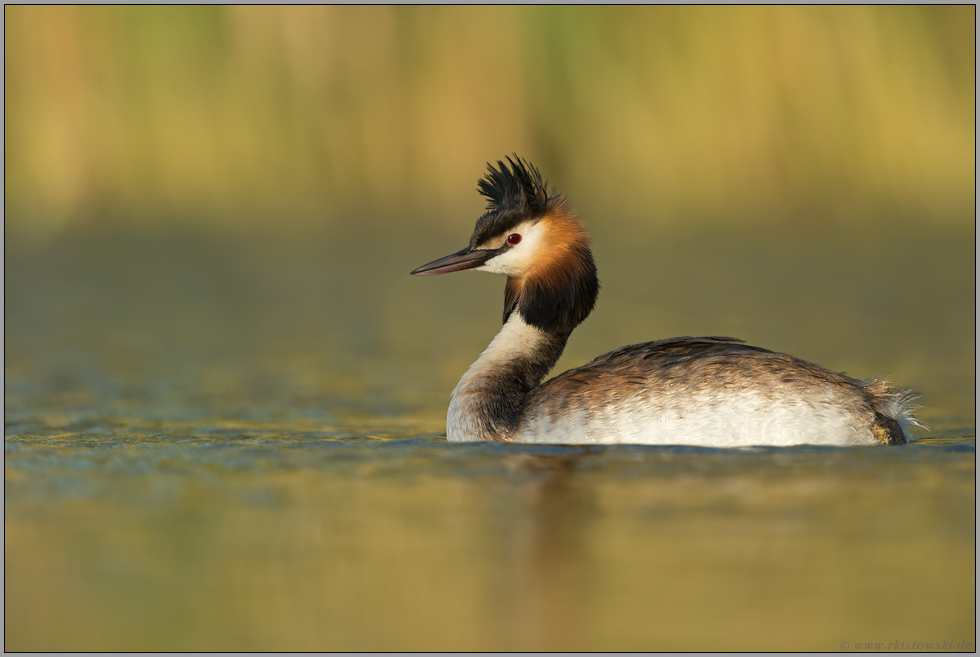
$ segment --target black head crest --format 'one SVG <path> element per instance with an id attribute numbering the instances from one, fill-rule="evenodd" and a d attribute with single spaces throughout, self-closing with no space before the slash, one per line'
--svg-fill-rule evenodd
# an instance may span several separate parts
<path id="1" fill-rule="evenodd" d="M 497 169 L 487 163 L 488 172 L 485 177 L 478 182 L 478 192 L 489 200 L 488 210 L 511 209 L 520 209 L 545 212 L 548 196 L 546 186 L 539 171 L 530 163 L 515 154 L 507 159 L 507 163 L 497 160 Z"/>
<path id="2" fill-rule="evenodd" d="M 497 167 L 487 163 L 488 172 L 478 183 L 478 192 L 488 199 L 487 213 L 478 221 L 474 235 L 474 243 L 501 232 L 526 219 L 541 216 L 554 204 L 558 197 L 554 196 L 549 197 L 547 186 L 540 173 L 532 164 L 515 155 L 506 157 L 507 163 L 497 160 Z"/>

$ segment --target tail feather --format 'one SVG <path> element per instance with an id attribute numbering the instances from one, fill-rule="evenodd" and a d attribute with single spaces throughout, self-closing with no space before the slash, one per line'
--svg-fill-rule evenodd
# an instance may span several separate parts
<path id="1" fill-rule="evenodd" d="M 889 388 L 886 380 L 872 378 L 861 381 L 862 386 L 869 396 L 869 400 L 875 412 L 874 433 L 884 442 L 891 444 L 910 442 L 909 430 L 913 426 L 928 429 L 923 423 L 914 416 L 913 412 L 922 406 L 911 403 L 920 397 L 912 390 L 903 390 L 897 391 Z"/>

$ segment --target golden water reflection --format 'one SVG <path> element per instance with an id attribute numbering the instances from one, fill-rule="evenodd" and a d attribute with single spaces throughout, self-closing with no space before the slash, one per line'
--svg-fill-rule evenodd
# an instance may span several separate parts
<path id="1" fill-rule="evenodd" d="M 138 452 L 108 476 L 113 493 L 51 502 L 31 468 L 8 470 L 5 552 L 7 601 L 6 648 L 18 650 L 834 650 L 841 640 L 970 640 L 974 631 L 974 460 L 971 440 L 893 450 L 845 449 L 749 450 L 738 452 L 660 448 L 611 449 L 452 447 L 434 439 L 389 442 L 364 440 L 286 463 L 230 450 L 219 459 L 195 463 L 195 448 L 147 468 Z M 359 452 L 344 475 L 327 469 L 334 453 Z M 43 458 L 26 449 L 24 463 Z"/>
<path id="2" fill-rule="evenodd" d="M 215 234 L 79 230 L 40 245 L 5 246 L 5 649 L 16 650 L 836 650 L 841 642 L 968 641 L 975 635 L 975 255 L 972 232 L 829 233 L 815 230 L 618 233 L 615 216 L 592 222 L 603 291 L 594 313 L 572 337 L 559 371 L 622 344 L 677 335 L 732 335 L 863 377 L 882 373 L 922 393 L 920 442 L 903 448 L 708 450 L 627 447 L 575 448 L 445 444 L 444 423 L 449 391 L 500 325 L 501 281 L 475 274 L 421 281 L 407 274 L 415 265 L 463 245 L 469 224 L 456 236 L 382 231 L 366 216 L 358 230 L 246 240 Z"/>

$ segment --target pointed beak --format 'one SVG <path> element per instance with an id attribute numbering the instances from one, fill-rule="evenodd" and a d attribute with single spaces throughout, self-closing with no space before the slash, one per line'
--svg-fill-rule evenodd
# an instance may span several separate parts
<path id="1" fill-rule="evenodd" d="M 419 267 L 412 271 L 411 275 L 434 275 L 447 273 L 479 267 L 499 252 L 491 250 L 472 250 L 468 247 L 459 251 Z"/>

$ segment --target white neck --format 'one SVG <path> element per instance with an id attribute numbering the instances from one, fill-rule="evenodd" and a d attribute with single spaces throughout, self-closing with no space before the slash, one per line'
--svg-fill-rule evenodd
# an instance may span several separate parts
<path id="1" fill-rule="evenodd" d="M 507 440 L 513 433 L 520 418 L 527 393 L 538 385 L 560 356 L 567 337 L 553 335 L 526 323 L 520 313 L 514 312 L 494 339 L 462 377 L 453 392 L 447 419 L 447 439 L 453 442 Z"/>

